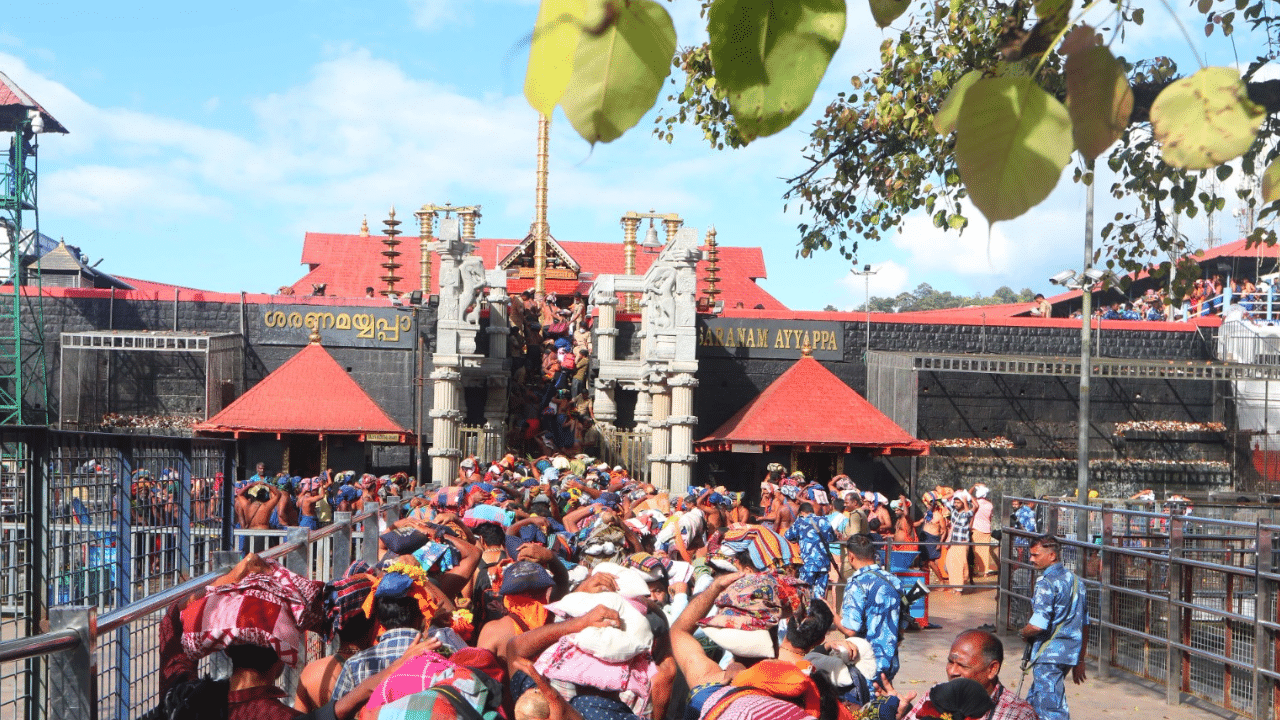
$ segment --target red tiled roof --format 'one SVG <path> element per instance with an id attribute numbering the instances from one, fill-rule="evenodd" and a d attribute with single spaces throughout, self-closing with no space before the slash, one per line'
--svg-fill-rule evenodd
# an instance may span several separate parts
<path id="1" fill-rule="evenodd" d="M 887 455 L 922 455 L 928 453 L 928 445 L 910 435 L 812 357 L 801 357 L 796 363 L 713 433 L 695 444 L 695 449 L 704 452 L 730 450 L 734 443 L 770 446 L 794 446 L 872 450 Z"/>
<path id="2" fill-rule="evenodd" d="M 368 433 L 392 433 L 400 435 L 402 442 L 409 432 L 393 420 L 333 358 L 321 345 L 313 344 L 307 346 L 213 417 L 195 427 L 198 432 L 219 433 L 286 433 L 364 435 Z"/>
<path id="3" fill-rule="evenodd" d="M 385 274 L 380 253 L 385 247 L 377 236 L 318 233 L 306 233 L 301 262 L 311 268 L 309 273 L 292 286 L 299 295 L 311 293 L 312 283 L 326 283 L 328 296 L 341 297 L 363 296 L 365 288 L 371 286 L 379 290 L 386 286 L 378 278 Z M 785 306 L 755 282 L 767 277 L 762 248 L 719 245 L 719 299 L 732 308 L 740 301 L 746 309 L 761 305 L 767 310 L 786 310 Z M 560 246 L 580 265 L 582 274 L 577 283 L 560 279 L 560 292 L 586 291 L 590 279 L 603 274 L 623 274 L 625 258 L 622 243 L 559 241 Z M 402 279 L 397 287 L 406 291 L 419 290 L 420 266 L 420 246 L 417 237 L 407 236 L 398 247 L 400 268 L 396 272 Z M 474 241 L 477 252 L 487 269 L 492 269 L 522 241 L 514 239 L 481 238 Z M 658 255 L 637 252 L 636 273 L 643 274 Z M 438 292 L 439 256 L 433 252 L 431 260 L 432 293 Z M 529 286 L 529 280 L 510 278 L 508 290 L 514 292 Z M 699 291 L 705 287 L 706 262 L 701 260 L 697 269 Z"/>
<path id="4" fill-rule="evenodd" d="M 4 73 L 0 71 L 0 115 L 7 119 L 18 117 L 19 112 L 25 116 L 25 109 L 33 108 L 38 110 L 43 117 L 45 126 L 44 132 L 68 133 L 67 129 L 29 95 L 19 87 Z"/>

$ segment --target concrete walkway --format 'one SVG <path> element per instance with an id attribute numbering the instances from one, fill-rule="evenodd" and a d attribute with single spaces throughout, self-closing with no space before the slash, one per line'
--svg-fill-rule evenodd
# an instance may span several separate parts
<path id="1" fill-rule="evenodd" d="M 986 624 L 996 624 L 996 591 L 979 590 L 960 595 L 950 592 L 935 591 L 929 598 L 930 620 L 943 628 L 909 633 L 900 649 L 901 668 L 894 688 L 923 695 L 935 684 L 946 680 L 945 665 L 951 643 L 960 632 Z M 1186 705 L 1170 706 L 1166 704 L 1163 686 L 1149 686 L 1127 674 L 1113 670 L 1109 678 L 1098 679 L 1095 662 L 1090 664 L 1087 683 L 1077 686 L 1067 680 L 1067 700 L 1075 720 L 1095 718 L 1127 717 L 1133 720 L 1182 720 L 1203 719 L 1209 714 L 1238 718 L 1216 707 Z M 1012 690 L 1016 690 L 1019 680 L 1019 665 L 1022 654 L 1022 641 L 1012 633 L 997 632 L 1005 643 L 1005 662 L 1000 679 Z"/>

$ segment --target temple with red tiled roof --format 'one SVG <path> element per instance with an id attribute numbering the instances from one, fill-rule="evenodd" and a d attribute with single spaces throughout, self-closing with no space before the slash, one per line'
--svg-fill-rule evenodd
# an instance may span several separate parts
<path id="1" fill-rule="evenodd" d="M 377 235 L 317 233 L 309 232 L 305 237 L 301 262 L 309 267 L 309 273 L 291 286 L 296 295 L 310 295 L 315 287 L 323 284 L 327 297 L 363 297 L 367 286 L 379 291 L 386 286 L 381 280 L 384 246 Z M 595 277 L 606 274 L 624 274 L 626 268 L 625 247 L 620 242 L 557 241 L 548 240 L 548 267 L 545 289 L 561 296 L 586 293 Z M 756 283 L 767 276 L 762 248 L 718 245 L 718 296 L 726 308 L 736 308 L 786 311 L 786 307 Z M 469 239 L 487 270 L 504 269 L 508 271 L 507 291 L 512 295 L 534 286 L 533 274 L 518 261 L 531 248 L 530 237 L 520 239 L 481 238 Z M 417 238 L 407 236 L 397 248 L 403 279 L 398 289 L 406 291 L 419 289 L 420 245 Z M 657 256 L 640 249 L 635 256 L 635 275 L 643 275 Z M 431 295 L 439 292 L 440 260 L 436 252 L 431 255 Z M 698 291 L 705 291 L 709 262 L 704 259 L 698 263 Z"/>

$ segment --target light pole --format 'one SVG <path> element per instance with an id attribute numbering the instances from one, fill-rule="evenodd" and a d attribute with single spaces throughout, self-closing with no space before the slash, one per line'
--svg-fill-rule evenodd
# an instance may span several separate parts
<path id="1" fill-rule="evenodd" d="M 861 271 L 855 270 L 851 270 L 852 274 L 863 277 L 865 282 L 865 296 L 866 326 L 864 356 L 864 363 L 866 366 L 866 390 L 869 394 L 871 380 L 869 360 L 870 334 L 871 314 L 869 288 L 870 277 L 878 272 L 872 270 L 870 265 L 866 264 Z"/>
<path id="2" fill-rule="evenodd" d="M 1090 414 L 1091 336 L 1091 292 L 1093 287 L 1106 276 L 1106 272 L 1090 267 L 1088 263 L 1091 253 L 1086 253 L 1086 268 L 1082 274 L 1067 269 L 1050 278 L 1050 282 L 1067 288 L 1081 291 L 1082 302 L 1081 356 L 1078 413 L 1078 444 L 1077 499 L 1080 504 L 1088 505 L 1090 480 L 1088 447 Z M 1076 533 L 1078 542 L 1088 542 L 1088 512 L 1077 511 Z"/>

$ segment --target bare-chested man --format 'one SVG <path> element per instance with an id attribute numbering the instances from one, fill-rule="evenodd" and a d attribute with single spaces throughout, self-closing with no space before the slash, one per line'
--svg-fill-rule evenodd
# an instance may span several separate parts
<path id="1" fill-rule="evenodd" d="M 276 488 L 264 483 L 257 483 L 247 488 L 235 500 L 235 517 L 240 527 L 247 529 L 279 529 L 283 527 L 279 524 L 276 512 L 282 493 Z"/>

